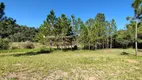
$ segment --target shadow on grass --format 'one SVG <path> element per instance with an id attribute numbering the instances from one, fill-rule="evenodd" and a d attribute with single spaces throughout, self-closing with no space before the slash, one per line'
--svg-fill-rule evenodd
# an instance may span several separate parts
<path id="1" fill-rule="evenodd" d="M 74 48 L 64 48 L 63 50 L 64 52 L 71 51 L 76 51 L 80 49 L 76 46 L 72 47 Z"/>
<path id="2" fill-rule="evenodd" d="M 73 51 L 77 51 L 79 49 L 75 49 L 68 48 L 61 50 L 64 52 Z"/>
<path id="3" fill-rule="evenodd" d="M 54 51 L 52 49 L 52 51 L 48 49 L 41 49 L 40 51 L 36 52 L 29 52 L 18 54 L 13 54 L 12 56 L 18 57 L 21 56 L 29 56 L 42 54 L 48 54 Z"/>
<path id="4" fill-rule="evenodd" d="M 24 52 L 18 53 L 14 54 L 16 53 L 12 54 L 4 54 L 0 55 L 0 57 L 14 56 L 15 57 L 26 56 L 30 56 L 42 54 L 49 54 L 55 51 L 61 50 L 62 49 L 58 49 L 52 48 L 51 50 L 48 48 L 44 48 L 42 49 L 38 50 L 40 51 L 33 51 L 33 50 L 28 52 L 22 53 Z M 69 49 L 63 49 L 63 52 L 71 51 L 75 51 L 77 49 L 73 49 L 67 48 Z"/>
<path id="5" fill-rule="evenodd" d="M 142 49 L 138 49 L 138 52 L 142 52 Z"/>
<path id="6" fill-rule="evenodd" d="M 121 52 L 120 55 L 130 55 L 130 53 L 126 52 Z"/>
<path id="7" fill-rule="evenodd" d="M 30 56 L 42 54 L 49 54 L 53 52 L 55 50 L 53 49 L 51 50 L 47 48 L 42 48 L 44 49 L 39 49 L 41 50 L 34 52 L 36 51 L 32 51 L 23 53 L 20 53 L 16 54 L 18 53 L 14 54 L 16 53 L 12 54 L 4 54 L 0 55 L 0 57 L 5 57 L 12 56 L 16 57 L 25 56 Z"/>
<path id="8" fill-rule="evenodd" d="M 119 54 L 121 55 L 127 55 L 132 56 L 136 56 L 136 54 L 135 53 L 131 53 L 130 51 L 130 53 L 126 51 L 124 51 Z M 142 57 L 142 52 L 141 54 L 142 50 L 142 49 L 138 49 L 138 56 L 136 57 Z"/>
<path id="9" fill-rule="evenodd" d="M 40 51 L 36 52 L 29 52 L 18 54 L 13 54 L 11 55 L 17 57 L 22 56 L 29 56 L 43 54 L 49 54 L 55 51 L 59 50 L 61 49 L 51 49 L 53 50 L 48 49 L 44 48 L 46 49 L 41 49 Z M 62 50 L 65 52 L 70 51 L 76 51 L 78 49 L 74 49 L 74 48 L 71 50 L 71 48 L 67 48 Z"/>
<path id="10" fill-rule="evenodd" d="M 125 56 L 133 57 L 136 58 L 134 57 L 138 58 L 142 58 L 142 55 L 138 54 L 140 55 L 137 56 L 134 54 L 126 52 L 121 52 L 120 55 Z"/>

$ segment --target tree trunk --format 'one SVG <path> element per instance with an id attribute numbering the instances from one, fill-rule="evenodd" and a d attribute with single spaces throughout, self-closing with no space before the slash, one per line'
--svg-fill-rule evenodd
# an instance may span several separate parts
<path id="1" fill-rule="evenodd" d="M 106 48 L 108 48 L 108 39 L 106 37 Z"/>
<path id="2" fill-rule="evenodd" d="M 112 36 L 111 34 L 111 40 L 110 47 L 112 50 Z"/>
<path id="3" fill-rule="evenodd" d="M 63 51 L 63 40 L 62 38 L 61 50 Z"/>
<path id="4" fill-rule="evenodd" d="M 109 48 L 109 36 L 107 39 L 107 48 Z"/>
<path id="5" fill-rule="evenodd" d="M 60 46 L 56 45 L 57 49 L 59 49 L 59 47 Z"/>
<path id="6" fill-rule="evenodd" d="M 98 49 L 98 45 L 96 45 L 96 49 Z"/>
<path id="7" fill-rule="evenodd" d="M 84 46 L 84 50 L 85 48 L 85 43 L 83 44 Z"/>
<path id="8" fill-rule="evenodd" d="M 72 40 L 71 42 L 71 51 L 72 49 Z"/>
<path id="9" fill-rule="evenodd" d="M 137 30 L 138 22 L 136 21 L 135 34 L 135 55 L 138 56 L 138 52 L 137 45 Z"/>
<path id="10" fill-rule="evenodd" d="M 52 40 L 50 40 L 50 52 L 52 49 Z"/>
<path id="11" fill-rule="evenodd" d="M 76 39 L 75 43 L 78 48 L 78 40 L 76 36 L 76 38 L 75 41 Z"/>
<path id="12" fill-rule="evenodd" d="M 89 50 L 91 50 L 90 41 L 89 42 Z"/>
<path id="13" fill-rule="evenodd" d="M 103 39 L 103 50 L 105 47 L 105 41 Z"/>

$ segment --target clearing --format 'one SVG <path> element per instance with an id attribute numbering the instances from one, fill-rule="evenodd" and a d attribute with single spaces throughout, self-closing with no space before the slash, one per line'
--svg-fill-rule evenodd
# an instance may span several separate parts
<path id="1" fill-rule="evenodd" d="M 86 51 L 82 50 L 74 51 L 64 51 L 66 52 L 59 51 L 55 51 L 50 53 L 46 53 L 46 52 L 36 54 L 35 52 L 29 52 L 30 50 L 19 52 L 15 52 L 9 51 L 11 52 L 1 51 L 4 53 L 0 53 L 0 80 L 58 80 L 107 80 L 122 80 L 126 79 L 135 80 L 142 80 L 142 58 L 141 56 L 137 57 L 134 56 L 134 50 L 132 49 L 114 49 L 110 50 L 106 50 Z M 130 54 L 127 55 L 121 55 L 122 52 L 126 52 Z M 33 50 L 33 51 L 37 51 L 35 50 Z M 138 53 L 141 54 L 141 52 Z"/>

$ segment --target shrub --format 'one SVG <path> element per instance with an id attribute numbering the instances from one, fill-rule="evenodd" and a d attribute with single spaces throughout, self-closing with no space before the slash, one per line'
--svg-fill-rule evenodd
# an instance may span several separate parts
<path id="1" fill-rule="evenodd" d="M 9 43 L 8 39 L 1 39 L 0 37 L 0 50 L 5 50 L 9 48 Z"/>
<path id="2" fill-rule="evenodd" d="M 24 43 L 23 46 L 25 49 L 31 49 L 35 48 L 34 44 L 31 42 L 28 41 Z"/>
<path id="3" fill-rule="evenodd" d="M 20 47 L 18 46 L 13 46 L 15 45 L 11 46 L 10 50 L 11 49 L 20 49 Z"/>
<path id="4" fill-rule="evenodd" d="M 22 47 L 20 42 L 11 42 L 10 47 L 10 49 L 22 49 L 23 45 Z"/>

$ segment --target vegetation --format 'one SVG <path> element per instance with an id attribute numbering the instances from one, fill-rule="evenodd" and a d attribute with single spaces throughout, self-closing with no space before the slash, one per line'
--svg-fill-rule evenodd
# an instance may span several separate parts
<path id="1" fill-rule="evenodd" d="M 30 27 L 17 24 L 15 19 L 6 16 L 4 11 L 5 9 L 5 4 L 2 2 L 0 2 L 0 80 L 59 80 L 69 80 L 67 79 L 76 80 L 116 80 L 114 79 L 123 80 L 131 79 L 134 80 L 141 80 L 142 68 L 142 57 L 141 59 L 142 50 L 137 48 L 142 48 L 142 6 L 142 0 L 133 0 L 132 5 L 133 10 L 134 8 L 135 16 L 133 17 L 129 17 L 125 18 L 130 22 L 125 26 L 125 29 L 119 30 L 117 28 L 117 24 L 115 19 L 107 20 L 104 13 L 98 13 L 94 18 L 90 18 L 85 22 L 80 18 L 79 18 L 72 14 L 69 18 L 66 14 L 61 14 L 58 18 L 52 9 L 39 28 Z M 135 55 L 139 57 L 134 57 L 134 49 L 131 48 L 135 48 Z M 124 48 L 122 49 L 116 49 L 118 48 Z"/>
<path id="2" fill-rule="evenodd" d="M 27 80 L 35 79 L 40 80 L 48 79 L 51 80 L 55 79 L 55 80 L 59 79 L 63 80 L 64 79 L 84 80 L 93 79 L 107 80 L 122 79 L 134 79 L 141 80 L 142 66 L 142 58 L 133 56 L 134 54 L 134 50 L 132 49 L 126 49 L 124 50 L 128 53 L 127 55 L 123 55 L 119 54 L 125 51 L 122 49 L 118 49 L 110 50 L 106 49 L 106 50 L 86 51 L 82 50 L 78 51 L 70 51 L 66 52 L 58 51 L 52 52 L 51 54 L 45 53 L 39 53 L 40 49 L 39 52 L 37 49 L 38 54 L 34 54 L 35 52 L 15 53 L 1 53 L 0 56 L 1 60 L 0 61 L 0 79 L 4 79 Z"/>
<path id="3" fill-rule="evenodd" d="M 1 39 L 0 37 L 0 50 L 8 49 L 9 47 L 9 41 L 6 39 Z"/>
<path id="4" fill-rule="evenodd" d="M 23 26 L 16 24 L 16 20 L 12 19 L 14 18 L 8 17 L 4 15 L 5 13 L 4 14 L 5 7 L 4 3 L 0 3 L 0 38 L 8 38 L 10 41 L 15 42 L 28 41 L 26 40 L 30 41 L 34 41 L 35 34 L 37 33 L 37 29 L 25 26 Z"/>
<path id="5" fill-rule="evenodd" d="M 134 7 L 135 16 L 131 18 L 133 19 L 131 20 L 135 20 L 135 46 L 136 52 L 135 50 L 136 57 L 138 54 L 137 46 L 138 38 L 137 40 L 138 35 L 137 37 L 138 32 L 137 27 L 140 25 L 138 24 L 142 22 L 141 21 L 142 9 L 142 5 L 141 7 L 142 1 L 140 0 L 134 0 L 132 4 L 133 9 Z"/>
<path id="6" fill-rule="evenodd" d="M 31 42 L 28 41 L 22 46 L 26 49 L 33 49 L 34 48 L 34 44 Z"/>
<path id="7" fill-rule="evenodd" d="M 45 45 L 49 45 L 51 49 L 54 46 L 58 47 L 57 48 L 62 50 L 64 48 L 72 48 L 76 47 L 76 50 L 79 45 L 83 45 L 83 49 L 94 50 L 98 49 L 111 48 L 125 48 L 134 47 L 134 42 L 138 42 L 138 47 L 141 48 L 142 46 L 139 46 L 140 45 L 142 44 L 141 39 L 142 30 L 140 18 L 141 18 L 141 0 L 135 0 L 132 4 L 133 9 L 134 7 L 135 14 L 135 19 L 139 19 L 140 20 L 136 23 L 134 19 L 134 18 L 130 19 L 132 17 L 128 17 L 127 20 L 130 20 L 130 23 L 126 25 L 126 29 L 122 30 L 117 30 L 117 25 L 115 21 L 115 19 L 113 19 L 109 21 L 105 19 L 105 14 L 103 13 L 98 13 L 95 18 L 92 18 L 88 19 L 85 23 L 80 19 L 82 18 L 77 18 L 73 15 L 72 14 L 70 18 L 65 15 L 66 14 L 61 14 L 61 16 L 57 17 L 56 16 L 54 10 L 51 10 L 46 19 L 41 26 L 37 29 L 25 26 L 21 26 L 17 24 L 16 25 L 16 20 L 13 19 L 4 15 L 5 6 L 4 3 L 1 3 L 0 20 L 0 35 L 3 40 L 3 38 L 7 38 L 12 42 L 23 42 L 28 41 L 35 42 L 39 42 Z M 135 27 L 136 24 L 138 24 L 138 32 L 137 29 Z M 138 40 L 137 37 L 137 32 L 138 34 Z M 132 30 L 135 29 L 136 31 Z"/>
<path id="8" fill-rule="evenodd" d="M 51 49 L 53 45 L 58 47 L 56 48 L 63 48 L 63 45 L 65 49 L 67 45 L 68 46 L 71 46 L 71 49 L 74 46 L 82 45 L 84 46 L 83 49 L 94 50 L 98 49 L 111 48 L 128 48 L 133 47 L 134 49 L 134 43 L 137 43 L 138 41 L 138 47 L 141 48 L 142 46 L 139 46 L 142 44 L 141 39 L 142 39 L 140 35 L 141 35 L 142 29 L 141 25 L 141 21 L 138 22 L 138 31 L 137 30 L 135 27 L 136 24 L 134 19 L 131 19 L 131 21 L 129 16 L 126 20 L 130 20 L 130 23 L 126 25 L 126 29 L 122 30 L 117 30 L 117 25 L 115 21 L 115 19 L 108 21 L 105 19 L 105 14 L 103 13 L 98 13 L 95 18 L 92 18 L 88 19 L 85 23 L 80 19 L 82 18 L 77 18 L 73 15 L 71 15 L 71 18 L 68 18 L 65 14 L 61 14 L 61 16 L 57 18 L 55 15 L 55 13 L 52 9 L 47 17 L 43 24 L 41 25 L 39 29 L 39 33 L 36 36 L 36 40 L 43 43 L 49 43 L 47 44 L 51 46 Z M 140 10 L 139 7 L 142 7 L 141 6 L 140 3 L 138 4 L 137 0 L 132 3 L 132 8 L 133 6 L 135 11 L 137 9 Z M 134 7 L 134 5 L 140 5 L 138 7 Z M 140 18 L 141 13 L 138 13 L 138 14 Z M 137 38 L 137 33 L 138 33 L 138 37 Z M 135 47 L 137 48 L 137 44 Z M 136 31 L 133 30 L 135 29 Z M 71 38 L 68 38 L 69 37 Z"/>

